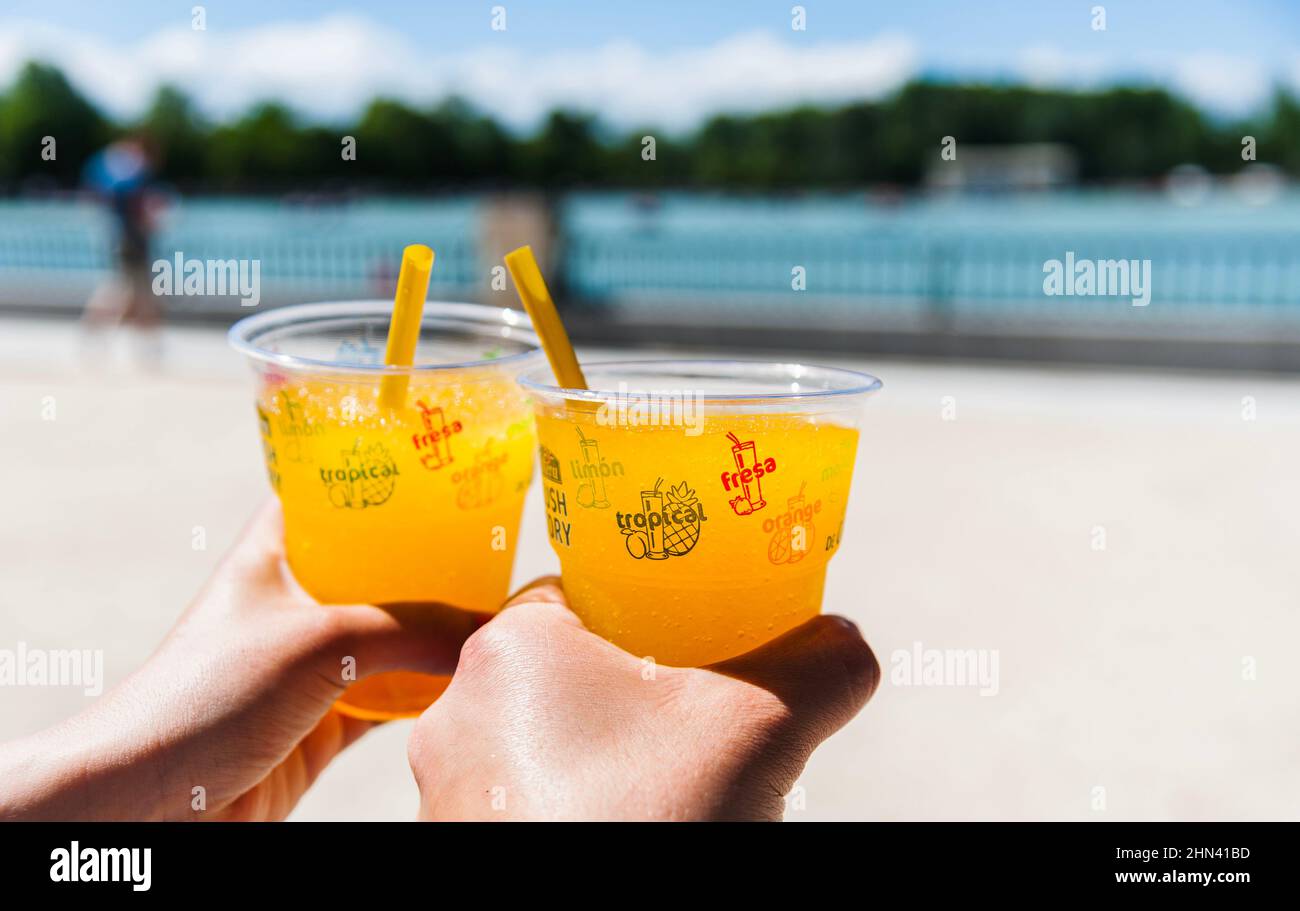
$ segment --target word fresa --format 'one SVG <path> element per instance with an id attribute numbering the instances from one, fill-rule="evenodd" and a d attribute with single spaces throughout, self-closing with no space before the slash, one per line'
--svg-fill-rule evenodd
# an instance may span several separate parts
<path id="1" fill-rule="evenodd" d="M 774 457 L 768 457 L 761 461 L 757 461 L 751 466 L 740 468 L 735 471 L 721 473 L 722 486 L 726 492 L 738 491 L 741 495 L 728 502 L 738 515 L 746 515 L 766 505 L 761 493 L 761 479 L 767 474 L 775 473 L 778 465 Z"/>
<path id="2" fill-rule="evenodd" d="M 464 431 L 461 421 L 447 419 L 441 407 L 431 407 L 422 400 L 416 400 L 425 432 L 413 434 L 410 438 L 415 449 L 420 455 L 420 463 L 427 469 L 436 470 L 454 461 L 450 445 L 453 436 Z"/>

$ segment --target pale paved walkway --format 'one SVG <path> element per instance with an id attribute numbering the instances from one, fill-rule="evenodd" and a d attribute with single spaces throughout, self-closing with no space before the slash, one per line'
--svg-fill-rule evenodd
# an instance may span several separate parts
<path id="1" fill-rule="evenodd" d="M 1257 376 L 1210 376 L 870 361 L 886 382 L 860 459 L 845 547 L 832 566 L 826 606 L 856 619 L 886 664 L 899 648 L 996 649 L 1000 668 L 997 696 L 966 688 L 886 685 L 860 717 L 816 754 L 803 779 L 806 807 L 789 818 L 954 819 L 1300 818 L 1300 565 L 1300 380 Z M 6 490 L 0 515 L 0 646 L 102 647 L 111 683 L 144 658 L 198 587 L 266 489 L 244 370 L 216 331 L 173 332 L 167 369 L 153 376 L 119 365 L 76 368 L 76 334 L 71 324 L 0 321 L 0 473 Z M 298 810 L 296 818 L 411 818 L 416 804 L 404 753 L 409 722 L 371 734 L 331 768 Z M 0 738 L 31 731 L 80 708 L 86 698 L 72 690 L 0 687 Z M 519 579 L 554 569 L 535 496 L 530 498 Z M 208 550 L 191 549 L 194 526 L 206 528 Z M 955 396 L 956 420 L 942 420 L 944 396 Z M 1241 418 L 1245 396 L 1254 397 L 1257 420 Z M 47 395 L 56 403 L 56 420 L 41 420 Z M 1254 659 L 1258 679 L 1243 680 L 1243 660 Z M 1105 788 L 1105 812 L 1092 810 L 1097 786 Z"/>

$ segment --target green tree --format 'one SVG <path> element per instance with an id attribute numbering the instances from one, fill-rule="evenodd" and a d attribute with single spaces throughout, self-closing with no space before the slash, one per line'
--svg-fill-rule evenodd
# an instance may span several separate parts
<path id="1" fill-rule="evenodd" d="M 1178 97 L 1159 89 L 1122 87 L 1076 93 L 1003 84 L 956 84 L 920 79 L 887 98 L 831 108 L 805 106 L 750 115 L 719 114 L 686 135 L 670 136 L 649 126 L 613 134 L 588 114 L 553 110 L 532 135 L 515 135 L 459 98 L 449 98 L 433 107 L 418 107 L 392 98 L 376 98 L 353 123 L 305 124 L 281 103 L 260 104 L 232 121 L 214 126 L 204 120 L 184 93 L 162 86 L 137 125 L 160 146 L 162 176 L 186 186 L 211 182 L 230 188 L 273 191 L 338 183 L 391 190 L 510 183 L 553 189 L 583 185 L 650 187 L 685 186 L 777 190 L 806 187 L 843 188 L 875 183 L 917 184 L 935 161 L 944 135 L 966 144 L 1060 143 L 1074 149 L 1084 180 L 1151 179 L 1182 163 L 1197 163 L 1218 174 L 1240 171 L 1241 136 L 1256 136 L 1259 159 L 1300 175 L 1300 105 L 1294 95 L 1278 90 L 1268 111 L 1236 123 L 1212 120 Z M 114 127 L 51 66 L 29 62 L 0 102 L 0 179 L 10 182 L 40 175 L 75 184 L 86 159 L 122 128 Z M 46 135 L 57 141 L 57 160 L 43 162 L 40 153 Z M 356 139 L 356 161 L 344 161 L 342 139 L 350 135 Z M 655 136 L 655 161 L 643 158 L 645 136 Z"/>
<path id="2" fill-rule="evenodd" d="M 641 188 L 673 187 L 687 183 L 690 176 L 690 158 L 687 146 L 681 141 L 653 127 L 645 127 L 629 131 L 625 136 L 612 143 L 606 153 L 606 179 L 614 185 Z M 649 146 L 646 141 L 647 137 L 653 139 L 654 159 L 647 158 Z"/>
<path id="3" fill-rule="evenodd" d="M 109 125 L 97 109 L 76 91 L 57 68 L 32 61 L 23 67 L 13 85 L 0 101 L 0 179 L 17 180 L 38 175 L 51 177 L 66 184 L 75 183 L 86 160 L 112 137 Z M 42 159 L 43 142 L 46 136 L 54 138 L 55 160 L 49 161 Z"/>
<path id="4" fill-rule="evenodd" d="M 198 182 L 206 176 L 205 165 L 210 128 L 199 115 L 186 95 L 172 85 L 159 88 L 140 123 L 140 127 L 156 144 L 159 158 L 158 167 L 160 177 L 183 184 Z"/>
<path id="5" fill-rule="evenodd" d="M 449 178 L 476 181 L 499 181 L 512 172 L 514 165 L 514 144 L 509 134 L 492 119 L 483 115 L 462 99 L 452 96 L 433 109 L 432 116 L 450 138 L 455 151 L 454 161 L 444 175 Z"/>
<path id="6" fill-rule="evenodd" d="M 339 138 L 331 131 L 302 129 L 289 109 L 279 103 L 263 103 L 232 124 L 218 127 L 207 145 L 205 171 L 226 187 L 279 188 L 289 184 L 299 184 L 320 178 L 331 156 L 340 158 Z"/>
<path id="7" fill-rule="evenodd" d="M 367 177 L 390 183 L 426 183 L 455 171 L 458 165 L 458 154 L 454 138 L 440 121 L 428 113 L 419 111 L 399 101 L 388 99 L 376 99 L 368 105 L 356 127 L 357 151 L 356 170 Z"/>
<path id="8" fill-rule="evenodd" d="M 1255 133 L 1258 143 L 1258 160 L 1273 163 L 1296 175 L 1300 175 L 1300 102 L 1295 95 L 1279 89 L 1274 95 L 1270 118 L 1263 128 Z M 1231 139 L 1235 146 L 1234 153 L 1240 160 L 1241 137 L 1250 131 L 1236 133 Z"/>
<path id="9" fill-rule="evenodd" d="M 543 187 L 568 186 L 599 181 L 607 170 L 609 150 L 598 138 L 595 119 L 587 115 L 564 111 L 554 111 L 547 118 L 539 134 L 520 145 L 518 161 L 519 167 L 517 176 Z"/>

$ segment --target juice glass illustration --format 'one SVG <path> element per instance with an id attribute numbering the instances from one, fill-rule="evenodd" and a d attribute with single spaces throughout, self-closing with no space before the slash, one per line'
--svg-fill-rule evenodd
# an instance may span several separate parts
<path id="1" fill-rule="evenodd" d="M 524 314 L 499 308 L 434 302 L 426 304 L 413 367 L 384 366 L 381 358 L 393 305 L 388 300 L 289 306 L 245 319 L 230 329 L 231 344 L 250 358 L 256 374 L 256 406 L 268 476 L 283 506 L 287 559 L 298 582 L 323 604 L 444 605 L 475 611 L 495 611 L 508 594 L 517 532 L 536 447 L 531 408 L 516 383 L 519 371 L 544 362 Z M 442 693 L 449 679 L 403 671 L 363 677 L 343 694 L 337 708 L 358 718 L 385 719 L 417 715 Z M 405 400 L 395 409 L 380 401 L 381 380 L 394 376 L 407 377 Z"/>
<path id="2" fill-rule="evenodd" d="M 847 370 L 791 364 L 720 361 L 626 361 L 583 365 L 590 390 L 559 389 L 545 366 L 522 373 L 520 383 L 532 397 L 544 462 L 543 489 L 548 537 L 560 560 L 564 586 L 572 607 L 589 628 L 634 654 L 671 665 L 699 666 L 742 654 L 819 614 L 827 566 L 840 544 L 866 399 L 881 385 L 874 377 Z M 600 480 L 604 505 L 584 493 L 595 477 Z"/>
<path id="3" fill-rule="evenodd" d="M 601 461 L 598 440 L 583 437 L 581 427 L 578 430 L 585 474 L 590 467 L 589 477 L 578 488 L 579 502 L 586 507 L 604 508 L 608 506 L 604 482 L 599 472 Z"/>

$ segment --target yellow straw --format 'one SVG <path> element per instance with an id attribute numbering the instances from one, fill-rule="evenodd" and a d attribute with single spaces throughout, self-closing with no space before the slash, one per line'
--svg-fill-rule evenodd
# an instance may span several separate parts
<path id="1" fill-rule="evenodd" d="M 530 246 L 524 246 L 505 255 L 504 259 L 524 307 L 528 314 L 560 386 L 567 389 L 588 389 L 587 384 L 566 331 L 546 286 Z"/>
<path id="2" fill-rule="evenodd" d="M 386 365 L 412 366 L 422 320 L 422 313 L 435 254 L 428 246 L 416 244 L 405 247 L 390 324 L 384 361 Z M 384 377 L 381 384 L 381 402 L 387 408 L 398 409 L 404 406 L 410 376 L 404 374 Z"/>

